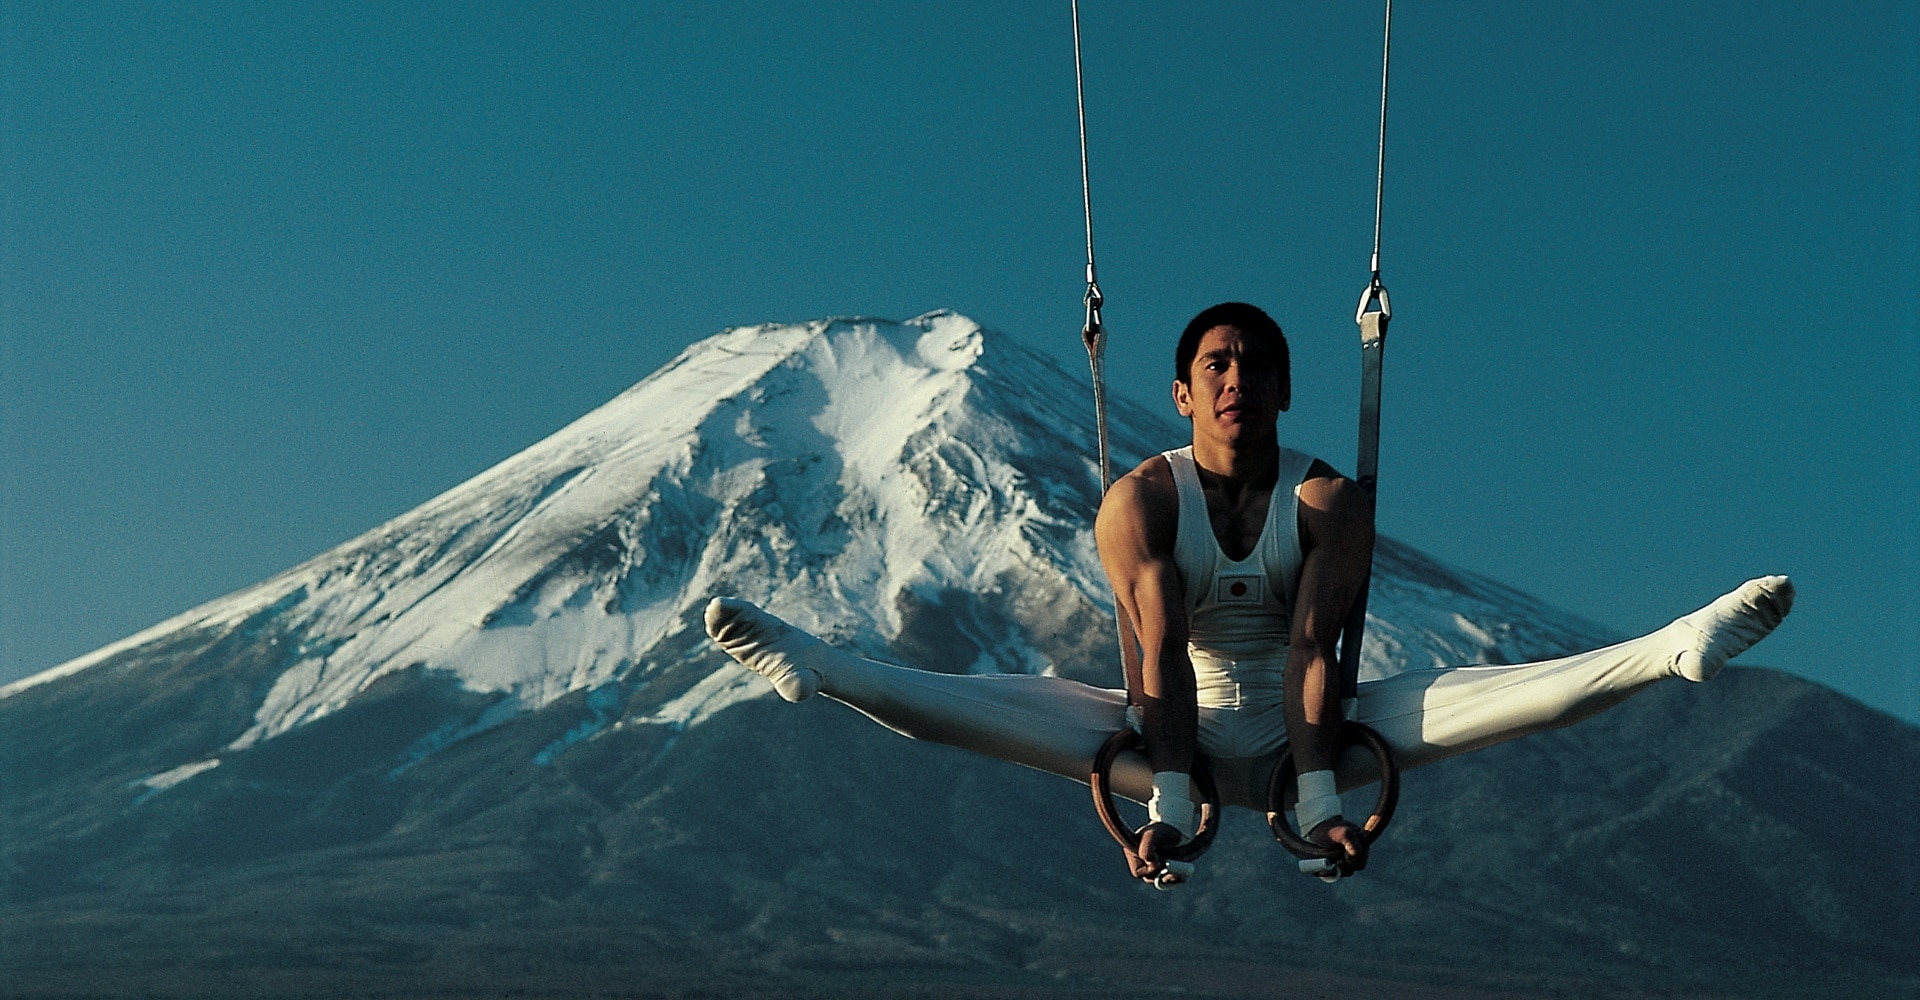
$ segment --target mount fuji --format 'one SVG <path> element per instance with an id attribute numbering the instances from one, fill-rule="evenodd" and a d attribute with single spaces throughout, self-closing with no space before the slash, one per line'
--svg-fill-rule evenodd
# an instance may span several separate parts
<path id="1" fill-rule="evenodd" d="M 1375 945 L 1374 983 L 1453 996 L 1582 989 L 1597 979 L 1686 995 L 1753 979 L 1787 992 L 1843 974 L 1860 995 L 1896 994 L 1920 972 L 1906 945 L 1920 935 L 1914 876 L 1866 873 L 1828 847 L 1822 816 L 1865 821 L 1882 853 L 1917 847 L 1916 729 L 1782 673 L 1737 668 L 1701 689 L 1668 684 L 1594 721 L 1420 771 L 1374 871 L 1335 888 L 1296 884 L 1244 818 L 1216 849 L 1202 882 L 1171 899 L 1134 891 L 1074 784 L 902 740 L 836 706 L 787 706 L 705 641 L 699 611 L 712 594 L 736 594 L 865 655 L 951 672 L 1045 672 L 1116 687 L 1109 598 L 1090 537 L 1098 495 L 1085 383 L 1016 341 L 945 310 L 898 322 L 856 318 L 732 329 L 700 342 L 603 407 L 419 508 L 281 574 L 2 689 L 0 961 L 13 995 L 248 994 L 259 990 L 556 994 L 615 980 L 637 995 L 810 995 L 805 991 L 913 995 L 1096 995 L 1112 984 L 1255 996 L 1271 974 L 1355 984 L 1334 943 L 1362 933 Z M 1621 637 L 1386 537 L 1378 543 L 1364 673 L 1560 655 Z M 1182 426 L 1122 406 L 1113 416 L 1113 445 L 1124 466 L 1184 439 Z M 1120 961 L 1102 936 L 1150 926 L 1161 944 Z"/>

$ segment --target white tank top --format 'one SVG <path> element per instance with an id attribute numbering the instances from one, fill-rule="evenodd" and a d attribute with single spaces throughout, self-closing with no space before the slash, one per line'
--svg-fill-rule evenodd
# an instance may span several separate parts
<path id="1" fill-rule="evenodd" d="M 1220 548 L 1209 515 L 1190 446 L 1165 453 L 1176 485 L 1179 513 L 1174 559 L 1183 584 L 1189 616 L 1189 652 L 1195 672 L 1199 705 L 1203 707 L 1224 708 L 1278 704 L 1284 700 L 1283 673 L 1289 650 L 1292 610 L 1303 559 L 1298 532 L 1298 488 L 1316 459 L 1284 447 L 1280 448 L 1278 476 L 1258 541 L 1245 559 L 1230 560 Z"/>

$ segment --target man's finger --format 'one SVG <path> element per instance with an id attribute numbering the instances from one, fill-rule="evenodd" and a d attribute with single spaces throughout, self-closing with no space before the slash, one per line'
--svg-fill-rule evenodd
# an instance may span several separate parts
<path id="1" fill-rule="evenodd" d="M 1367 861 L 1368 846 L 1359 828 L 1348 822 L 1336 818 L 1320 829 L 1323 841 L 1328 846 L 1340 847 L 1343 856 L 1333 861 L 1343 874 L 1352 874 L 1365 869 Z"/>

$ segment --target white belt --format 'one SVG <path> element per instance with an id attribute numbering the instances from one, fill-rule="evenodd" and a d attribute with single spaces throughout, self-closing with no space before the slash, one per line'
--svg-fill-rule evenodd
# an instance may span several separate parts
<path id="1" fill-rule="evenodd" d="M 1286 650 L 1283 644 L 1277 656 L 1270 652 L 1260 656 L 1236 659 L 1199 649 L 1189 649 L 1195 672 L 1197 702 L 1203 708 L 1241 708 L 1249 705 L 1266 706 L 1283 702 L 1285 698 L 1284 677 Z"/>

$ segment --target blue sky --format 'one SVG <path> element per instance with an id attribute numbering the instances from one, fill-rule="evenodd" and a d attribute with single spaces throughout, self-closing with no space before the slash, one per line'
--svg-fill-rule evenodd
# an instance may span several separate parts
<path id="1" fill-rule="evenodd" d="M 0 680 L 37 671 L 280 570 L 396 515 L 534 442 L 648 373 L 690 342 L 733 324 L 956 309 L 1078 365 L 1082 245 L 1068 4 L 563 4 L 475 10 L 469 5 L 6 5 L 0 341 Z M 1380 521 L 1390 534 L 1627 632 L 1653 628 L 1753 574 L 1791 572 L 1802 588 L 1796 615 L 1748 661 L 1785 667 L 1919 722 L 1919 494 L 1920 16 L 1908 2 L 1432 6 L 1402 1 L 1396 20 L 1384 264 L 1397 312 L 1388 354 Z M 1089 3 L 1083 9 L 1096 223 L 1117 390 L 1130 405 L 1164 406 L 1170 338 L 1198 307 L 1233 297 L 1267 305 L 1295 342 L 1297 406 L 1283 430 L 1298 445 L 1351 465 L 1357 351 L 1351 317 L 1370 249 L 1380 12 L 1367 5 Z"/>

